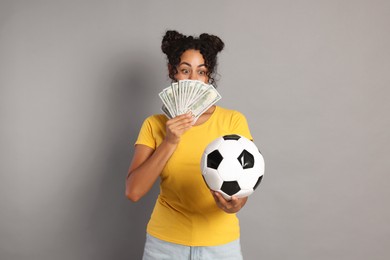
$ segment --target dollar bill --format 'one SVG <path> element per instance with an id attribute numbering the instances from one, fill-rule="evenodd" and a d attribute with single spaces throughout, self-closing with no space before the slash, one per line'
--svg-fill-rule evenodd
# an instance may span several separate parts
<path id="1" fill-rule="evenodd" d="M 162 105 L 161 109 L 164 114 L 170 119 L 172 119 L 173 118 L 171 114 L 165 105 Z"/>
<path id="2" fill-rule="evenodd" d="M 163 103 L 163 105 L 161 108 L 162 112 L 169 118 L 173 118 L 179 115 L 192 111 L 196 121 L 205 111 L 206 111 L 213 105 L 221 99 L 221 96 L 218 92 L 213 86 L 200 81 L 194 80 L 184 80 L 172 83 L 171 85 L 163 89 L 159 94 L 159 96 Z"/>
<path id="3" fill-rule="evenodd" d="M 221 97 L 214 87 L 210 87 L 207 91 L 202 94 L 197 100 L 193 102 L 189 109 L 193 114 L 196 118 L 197 118 L 206 111 L 213 105 L 218 101 L 222 98 Z"/>
<path id="4" fill-rule="evenodd" d="M 165 106 L 165 108 L 169 111 L 170 115 L 174 115 L 175 113 L 175 111 L 173 107 L 172 108 L 172 103 L 169 99 L 168 95 L 166 94 L 166 90 L 164 89 L 163 91 L 159 93 L 159 96 Z"/>

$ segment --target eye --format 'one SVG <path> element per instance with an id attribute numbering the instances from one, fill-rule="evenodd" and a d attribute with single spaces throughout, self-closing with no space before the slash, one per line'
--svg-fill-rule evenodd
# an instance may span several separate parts
<path id="1" fill-rule="evenodd" d="M 203 70 L 199 70 L 201 71 L 198 71 L 198 74 L 202 76 L 204 76 L 208 73 L 207 72 Z"/>
<path id="2" fill-rule="evenodd" d="M 181 73 L 185 74 L 189 74 L 190 71 L 187 69 L 181 69 Z"/>

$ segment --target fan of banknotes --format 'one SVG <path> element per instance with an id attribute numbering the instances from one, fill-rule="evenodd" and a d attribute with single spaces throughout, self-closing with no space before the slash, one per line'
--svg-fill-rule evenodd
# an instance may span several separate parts
<path id="1" fill-rule="evenodd" d="M 191 111 L 194 116 L 196 120 L 206 111 L 219 100 L 221 99 L 221 96 L 213 86 L 197 80 L 181 80 L 173 83 L 168 87 L 164 89 L 159 93 L 159 97 L 160 97 L 163 103 L 162 110 L 167 117 L 171 119 L 177 116 Z"/>

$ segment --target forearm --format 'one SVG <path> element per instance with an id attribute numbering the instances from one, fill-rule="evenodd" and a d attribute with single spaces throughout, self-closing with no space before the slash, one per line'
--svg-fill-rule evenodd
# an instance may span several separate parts
<path id="1" fill-rule="evenodd" d="M 167 162 L 176 149 L 177 145 L 178 144 L 174 144 L 164 141 L 158 146 L 151 156 L 135 169 L 130 169 L 126 181 L 126 195 L 130 200 L 134 201 L 138 201 L 142 197 L 150 190 L 157 179 L 160 175 Z"/>

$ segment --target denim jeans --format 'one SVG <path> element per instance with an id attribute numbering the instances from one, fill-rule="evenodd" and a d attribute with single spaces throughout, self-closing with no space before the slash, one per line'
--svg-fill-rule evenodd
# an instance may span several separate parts
<path id="1" fill-rule="evenodd" d="M 240 243 L 239 239 L 229 243 L 217 246 L 188 246 L 172 243 L 165 241 L 159 239 L 147 234 L 143 258 L 143 260 L 243 260 Z"/>

